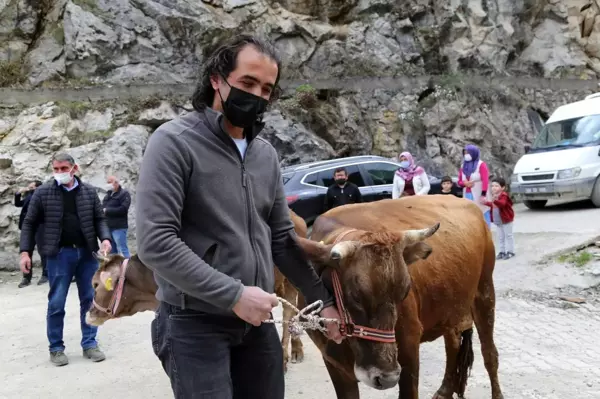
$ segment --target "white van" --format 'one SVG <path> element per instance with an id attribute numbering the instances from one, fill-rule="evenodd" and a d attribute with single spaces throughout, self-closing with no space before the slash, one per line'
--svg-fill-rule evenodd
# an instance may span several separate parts
<path id="1" fill-rule="evenodd" d="M 510 191 L 523 201 L 529 209 L 541 209 L 546 205 L 547 201 L 553 199 L 573 201 L 590 199 L 596 207 L 600 207 L 600 92 L 587 96 L 584 100 L 560 106 L 552 114 L 536 137 L 531 147 L 526 148 L 526 154 L 521 157 L 515 166 L 511 180 Z"/>

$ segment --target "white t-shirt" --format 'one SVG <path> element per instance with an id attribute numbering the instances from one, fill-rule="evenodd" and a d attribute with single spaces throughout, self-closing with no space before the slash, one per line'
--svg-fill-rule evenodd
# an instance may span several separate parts
<path id="1" fill-rule="evenodd" d="M 244 159 L 246 150 L 248 145 L 246 138 L 240 139 L 233 138 L 234 141 L 241 155 L 242 160 Z"/>

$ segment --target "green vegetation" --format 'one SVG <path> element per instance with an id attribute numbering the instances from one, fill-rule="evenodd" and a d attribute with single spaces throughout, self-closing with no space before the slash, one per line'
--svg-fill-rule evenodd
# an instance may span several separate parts
<path id="1" fill-rule="evenodd" d="M 589 262 L 593 260 L 594 256 L 591 252 L 583 250 L 585 251 L 574 252 L 576 253 L 564 254 L 559 256 L 558 260 L 562 263 L 569 263 L 577 267 L 582 267 L 589 263 Z"/>
<path id="2" fill-rule="evenodd" d="M 87 102 L 67 101 L 57 101 L 56 104 L 58 113 L 65 113 L 69 115 L 72 119 L 79 119 L 85 116 L 87 112 L 94 109 L 105 108 L 105 107 L 100 106 L 104 104 Z"/>
<path id="3" fill-rule="evenodd" d="M 13 85 L 17 85 L 23 83 L 26 79 L 26 75 L 23 69 L 23 62 L 21 58 L 17 60 L 5 61 L 0 61 L 0 87 L 8 87 Z"/>
<path id="4" fill-rule="evenodd" d="M 305 109 L 312 108 L 316 107 L 318 102 L 316 94 L 316 89 L 308 84 L 304 84 L 296 87 L 296 99 L 299 105 Z"/>
<path id="5" fill-rule="evenodd" d="M 71 142 L 71 146 L 75 147 L 99 141 L 105 141 L 113 136 L 114 130 L 110 129 L 105 131 L 81 132 L 75 129 L 66 136 Z"/>
<path id="6" fill-rule="evenodd" d="M 141 112 L 147 109 L 150 109 L 158 107 L 162 101 L 170 101 L 166 98 L 161 98 L 157 96 L 151 96 L 145 98 L 135 99 L 131 99 L 127 101 L 126 105 L 128 109 L 128 113 L 126 121 L 127 123 L 132 124 L 137 122 Z"/>

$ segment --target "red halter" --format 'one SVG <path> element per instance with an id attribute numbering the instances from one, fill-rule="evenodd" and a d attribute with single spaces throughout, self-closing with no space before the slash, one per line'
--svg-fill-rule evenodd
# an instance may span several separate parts
<path id="1" fill-rule="evenodd" d="M 125 281 L 125 277 L 129 259 L 125 259 L 121 266 L 121 271 L 117 285 L 116 289 L 114 291 L 108 306 L 107 308 L 100 306 L 93 298 L 93 303 L 94 307 L 112 317 L 113 317 L 117 310 L 121 300 Z"/>
<path id="2" fill-rule="evenodd" d="M 388 343 L 396 343 L 395 330 L 384 330 L 376 329 L 355 324 L 352 319 L 352 318 L 344 305 L 342 288 L 339 276 L 337 270 L 332 270 L 332 279 L 334 291 L 336 299 L 337 308 L 341 318 L 340 323 L 340 331 L 343 336 L 348 337 L 354 337 L 377 342 Z M 357 231 L 355 228 L 344 232 L 339 235 L 334 242 L 334 245 L 341 241 L 341 239 L 351 232 Z"/>

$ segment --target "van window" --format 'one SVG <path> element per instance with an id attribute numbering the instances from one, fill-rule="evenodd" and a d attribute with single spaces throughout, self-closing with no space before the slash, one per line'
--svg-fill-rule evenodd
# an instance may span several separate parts
<path id="1" fill-rule="evenodd" d="M 581 117 L 546 124 L 540 133 L 536 138 L 531 149 L 540 151 L 560 148 L 577 147 L 581 147 L 589 145 L 596 145 L 600 144 L 600 115 L 593 115 L 589 116 Z"/>
<path id="2" fill-rule="evenodd" d="M 334 172 L 338 167 L 334 167 L 329 169 L 328 169 L 306 176 L 304 182 L 308 184 L 315 184 L 324 187 L 328 187 L 334 184 L 334 177 L 333 179 Z M 364 187 L 365 185 L 357 165 L 344 166 L 348 174 L 348 180 L 353 183 L 360 187 Z"/>

